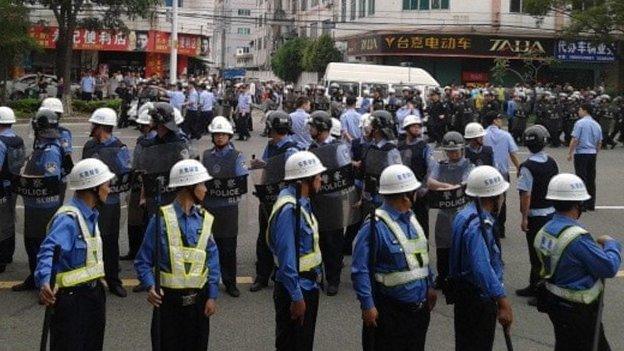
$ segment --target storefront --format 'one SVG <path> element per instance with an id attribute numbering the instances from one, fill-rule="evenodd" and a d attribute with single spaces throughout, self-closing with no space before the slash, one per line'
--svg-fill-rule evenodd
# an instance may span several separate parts
<path id="1" fill-rule="evenodd" d="M 614 76 L 617 82 L 618 66 L 613 51 L 606 45 L 593 45 L 584 41 L 576 41 L 568 42 L 552 38 L 442 34 L 401 33 L 397 34 L 372 34 L 350 38 L 347 42 L 347 55 L 356 59 L 385 65 L 405 65 L 419 67 L 429 71 L 442 85 L 455 84 L 465 84 L 478 85 L 491 81 L 491 70 L 497 58 L 509 58 L 510 68 L 523 73 L 528 56 L 532 58 L 535 65 L 539 66 L 541 62 L 549 62 L 540 71 L 537 78 L 539 81 L 560 83 L 569 82 L 578 86 L 594 85 Z M 518 76 L 510 72 L 503 80 L 505 85 L 510 85 L 519 81 Z"/>

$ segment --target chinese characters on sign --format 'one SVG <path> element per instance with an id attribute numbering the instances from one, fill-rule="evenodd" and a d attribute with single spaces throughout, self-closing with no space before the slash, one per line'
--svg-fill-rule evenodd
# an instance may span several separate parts
<path id="1" fill-rule="evenodd" d="M 611 62 L 615 61 L 615 56 L 613 50 L 609 45 L 602 43 L 598 43 L 598 44 L 585 41 L 568 41 L 560 40 L 556 42 L 555 53 L 555 58 L 564 61 L 602 62 Z"/>
<path id="2" fill-rule="evenodd" d="M 418 49 L 441 50 L 439 49 L 448 50 L 454 50 L 458 49 L 463 50 L 467 50 L 471 48 L 471 38 L 467 37 L 455 37 L 425 36 L 386 36 L 384 39 L 385 47 L 391 50 L 396 49 Z"/>

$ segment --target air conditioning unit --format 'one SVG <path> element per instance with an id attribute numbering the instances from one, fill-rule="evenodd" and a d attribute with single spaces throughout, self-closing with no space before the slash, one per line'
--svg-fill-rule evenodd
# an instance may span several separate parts
<path id="1" fill-rule="evenodd" d="M 244 49 L 242 48 L 237 48 L 236 51 L 236 55 L 240 55 L 239 56 L 244 54 Z"/>

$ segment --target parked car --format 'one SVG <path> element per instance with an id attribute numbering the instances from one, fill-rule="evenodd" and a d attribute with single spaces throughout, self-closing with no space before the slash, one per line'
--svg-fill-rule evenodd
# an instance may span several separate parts
<path id="1" fill-rule="evenodd" d="M 57 95 L 58 87 L 58 80 L 55 75 L 43 74 L 43 81 L 45 84 L 45 90 L 41 93 L 38 83 L 39 79 L 37 74 L 27 74 L 12 81 L 7 81 L 7 86 L 6 93 L 10 100 L 17 100 L 27 98 L 33 98 L 54 97 Z M 79 85 L 75 84 L 71 84 L 72 96 L 79 90 Z"/>

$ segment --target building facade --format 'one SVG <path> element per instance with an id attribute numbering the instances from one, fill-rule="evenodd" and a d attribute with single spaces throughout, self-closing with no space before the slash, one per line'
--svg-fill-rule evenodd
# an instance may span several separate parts
<path id="1" fill-rule="evenodd" d="M 253 53 L 252 51 L 257 19 L 262 14 L 258 9 L 256 0 L 215 0 L 215 9 L 214 44 L 215 60 L 216 66 L 220 68 L 247 67 L 253 66 Z"/>

